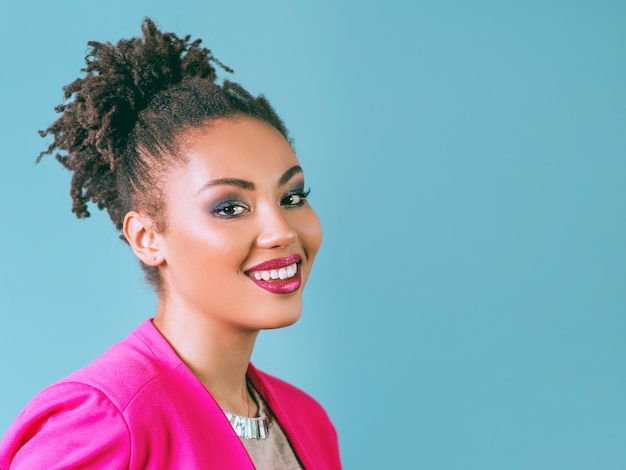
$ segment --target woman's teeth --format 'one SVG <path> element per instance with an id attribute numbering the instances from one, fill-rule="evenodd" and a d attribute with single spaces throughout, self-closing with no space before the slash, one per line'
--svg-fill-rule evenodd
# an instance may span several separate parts
<path id="1" fill-rule="evenodd" d="M 296 275 L 297 269 L 297 262 L 291 265 L 284 268 L 270 270 L 260 271 L 256 271 L 250 274 L 257 280 L 262 280 L 267 281 L 280 279 L 281 280 L 287 279 L 292 277 Z"/>

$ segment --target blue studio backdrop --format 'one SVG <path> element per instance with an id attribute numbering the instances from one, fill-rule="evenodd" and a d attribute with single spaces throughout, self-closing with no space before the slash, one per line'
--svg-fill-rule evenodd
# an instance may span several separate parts
<path id="1" fill-rule="evenodd" d="M 221 61 L 235 69 L 234 79 L 269 98 L 288 125 L 312 191 L 310 199 L 324 226 L 324 242 L 305 293 L 305 308 L 301 321 L 291 328 L 261 333 L 253 359 L 256 365 L 307 390 L 325 406 L 337 427 L 346 469 L 626 469 L 626 248 L 626 2 L 609 0 L 269 1 L 42 1 L 4 2 L 0 8 L 0 89 L 2 93 L 0 179 L 0 433 L 38 390 L 89 362 L 155 312 L 156 301 L 128 247 L 120 242 L 105 213 L 78 222 L 70 211 L 69 174 L 49 156 L 36 166 L 33 161 L 49 142 L 36 135 L 56 118 L 53 107 L 62 101 L 62 87 L 78 76 L 89 40 L 108 41 L 139 35 L 142 18 L 150 15 L 163 29 L 202 39 Z"/>

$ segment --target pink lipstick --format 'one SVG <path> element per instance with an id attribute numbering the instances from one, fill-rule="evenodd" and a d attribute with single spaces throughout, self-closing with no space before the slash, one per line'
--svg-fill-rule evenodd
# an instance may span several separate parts
<path id="1" fill-rule="evenodd" d="M 269 260 L 254 266 L 245 271 L 249 279 L 260 287 L 272 293 L 281 294 L 285 294 L 293 292 L 299 289 L 301 285 L 301 276 L 300 263 L 302 259 L 299 255 L 291 255 L 287 257 Z"/>

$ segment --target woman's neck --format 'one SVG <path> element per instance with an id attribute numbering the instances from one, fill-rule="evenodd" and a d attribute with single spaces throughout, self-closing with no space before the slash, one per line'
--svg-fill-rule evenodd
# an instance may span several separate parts
<path id="1" fill-rule="evenodd" d="M 160 300 L 154 320 L 154 324 L 183 361 L 211 394 L 222 408 L 239 415 L 255 417 L 258 410 L 256 404 L 250 397 L 247 385 L 246 374 L 258 332 L 253 330 L 243 330 L 232 325 L 217 321 L 209 316 L 180 306 L 174 308 L 169 302 Z"/>

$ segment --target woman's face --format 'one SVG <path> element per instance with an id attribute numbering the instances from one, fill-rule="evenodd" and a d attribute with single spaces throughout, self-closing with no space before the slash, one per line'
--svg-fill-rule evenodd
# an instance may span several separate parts
<path id="1" fill-rule="evenodd" d="M 183 155 L 185 162 L 171 171 L 164 189 L 166 212 L 166 230 L 156 236 L 163 259 L 160 268 L 166 295 L 165 302 L 171 307 L 202 315 L 223 323 L 246 329 L 262 329 L 282 327 L 294 323 L 301 314 L 302 291 L 321 242 L 321 228 L 315 213 L 306 201 L 304 177 L 292 148 L 279 131 L 262 121 L 244 117 L 214 121 L 202 128 L 190 131 L 184 136 Z"/>

